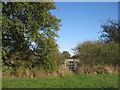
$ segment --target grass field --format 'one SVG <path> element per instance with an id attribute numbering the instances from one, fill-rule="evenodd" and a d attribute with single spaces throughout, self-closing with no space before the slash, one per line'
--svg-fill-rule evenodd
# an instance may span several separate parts
<path id="1" fill-rule="evenodd" d="M 3 88 L 117 88 L 118 86 L 118 75 L 82 75 L 75 74 L 71 75 L 62 77 L 48 78 L 30 78 L 32 79 L 28 78 L 30 79 L 18 78 L 12 79 L 4 78 L 2 82 Z"/>

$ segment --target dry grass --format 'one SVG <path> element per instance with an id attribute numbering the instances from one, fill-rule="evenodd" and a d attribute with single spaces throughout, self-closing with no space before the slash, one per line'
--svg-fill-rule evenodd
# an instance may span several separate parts
<path id="1" fill-rule="evenodd" d="M 12 78 L 36 78 L 47 77 L 51 77 L 64 76 L 70 73 L 71 73 L 67 67 L 66 69 L 64 65 L 60 65 L 57 70 L 56 70 L 52 72 L 45 72 L 45 71 L 41 69 L 42 70 L 38 69 L 34 69 L 30 70 L 28 69 L 19 68 L 15 71 L 11 72 L 11 70 L 9 73 L 3 74 L 3 77 Z"/>
<path id="2" fill-rule="evenodd" d="M 107 66 L 91 66 L 93 67 L 89 66 L 78 66 L 77 68 L 77 72 L 83 74 L 118 74 L 119 67 L 118 66 L 114 66 L 111 65 Z"/>

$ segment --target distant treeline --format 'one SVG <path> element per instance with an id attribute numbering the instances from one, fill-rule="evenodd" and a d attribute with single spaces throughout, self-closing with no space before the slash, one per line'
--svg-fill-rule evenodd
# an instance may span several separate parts
<path id="1" fill-rule="evenodd" d="M 77 45 L 75 49 L 74 48 L 76 55 L 72 57 L 78 58 L 80 59 L 80 63 L 84 65 L 115 65 L 113 66 L 118 65 L 120 64 L 120 56 L 118 55 L 120 43 L 120 23 L 119 21 L 109 20 L 108 20 L 106 24 L 101 25 L 101 26 L 103 30 L 102 30 L 100 39 L 97 41 L 87 41 Z"/>

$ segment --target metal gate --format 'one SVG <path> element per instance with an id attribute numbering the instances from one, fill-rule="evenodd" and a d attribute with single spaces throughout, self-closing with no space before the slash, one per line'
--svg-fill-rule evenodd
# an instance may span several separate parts
<path id="1" fill-rule="evenodd" d="M 65 61 L 65 66 L 67 69 L 68 67 L 70 71 L 76 71 L 76 66 L 77 68 L 78 62 L 76 61 Z"/>

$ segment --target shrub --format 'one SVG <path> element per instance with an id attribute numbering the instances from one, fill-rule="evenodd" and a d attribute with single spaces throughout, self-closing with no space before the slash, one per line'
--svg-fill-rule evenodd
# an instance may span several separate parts
<path id="1" fill-rule="evenodd" d="M 84 64 L 85 65 L 100 65 L 98 64 L 103 65 L 105 64 L 110 65 L 108 64 L 114 65 L 118 65 L 119 63 L 120 58 L 118 56 L 118 45 L 120 44 L 115 43 L 105 44 L 101 42 L 94 42 L 89 41 L 85 42 L 81 44 L 78 45 L 76 49 L 77 49 L 77 52 L 80 58 L 80 63 Z"/>

